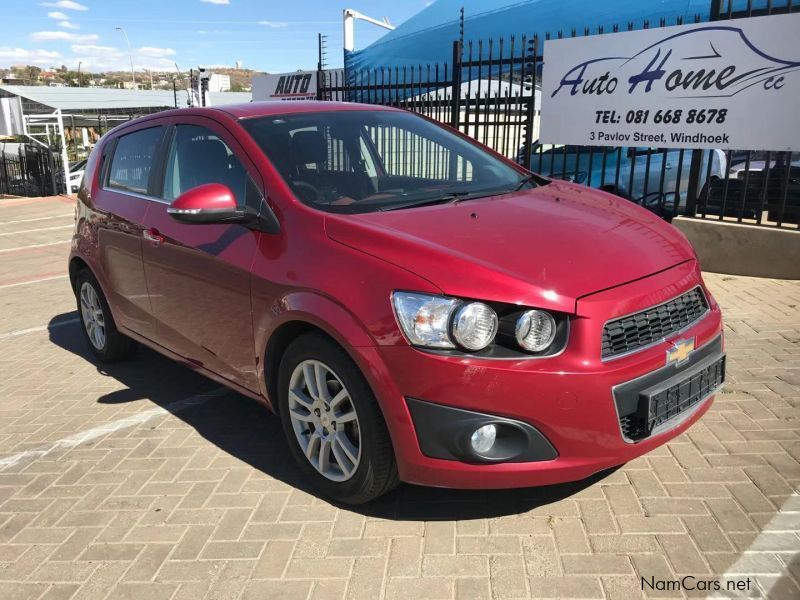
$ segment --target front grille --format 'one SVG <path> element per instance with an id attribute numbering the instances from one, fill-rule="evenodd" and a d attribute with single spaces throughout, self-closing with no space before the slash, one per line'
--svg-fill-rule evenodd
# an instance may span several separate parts
<path id="1" fill-rule="evenodd" d="M 701 317 L 708 309 L 708 304 L 701 288 L 697 287 L 665 303 L 634 314 L 607 322 L 604 327 L 602 338 L 602 357 L 606 359 L 633 351 L 658 341 L 686 327 Z"/>
<path id="2" fill-rule="evenodd" d="M 723 383 L 725 376 L 725 359 L 723 355 L 719 360 L 688 377 L 684 380 L 670 387 L 658 391 L 650 395 L 640 395 L 638 405 L 633 413 L 620 416 L 620 425 L 624 436 L 630 440 L 637 441 L 647 437 L 659 426 L 694 406 L 708 396 Z"/>

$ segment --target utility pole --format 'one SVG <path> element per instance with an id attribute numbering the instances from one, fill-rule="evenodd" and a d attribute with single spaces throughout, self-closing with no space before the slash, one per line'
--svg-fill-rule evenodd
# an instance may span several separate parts
<path id="1" fill-rule="evenodd" d="M 125 38 L 127 44 L 130 61 L 133 89 L 135 89 L 136 85 L 134 67 L 133 58 L 130 41 L 127 34 L 123 28 L 118 26 L 114 29 L 121 31 Z"/>
<path id="2" fill-rule="evenodd" d="M 81 69 L 82 61 L 79 61 L 78 64 L 78 87 L 81 87 Z"/>

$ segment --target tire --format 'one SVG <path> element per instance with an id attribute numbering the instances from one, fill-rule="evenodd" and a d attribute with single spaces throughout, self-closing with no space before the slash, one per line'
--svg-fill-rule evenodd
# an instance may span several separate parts
<path id="1" fill-rule="evenodd" d="M 136 350 L 136 343 L 132 340 L 118 331 L 109 307 L 101 288 L 96 279 L 90 271 L 83 269 L 76 275 L 75 292 L 78 312 L 80 316 L 81 328 L 85 340 L 91 352 L 102 362 L 115 362 L 128 358 Z"/>
<path id="2" fill-rule="evenodd" d="M 278 377 L 278 412 L 293 457 L 315 487 L 325 495 L 346 504 L 355 505 L 366 503 L 393 489 L 398 483 L 397 469 L 392 446 L 384 419 L 371 389 L 359 369 L 341 347 L 323 334 L 309 333 L 299 337 L 288 346 L 281 360 Z M 323 394 L 317 392 L 317 381 L 324 381 Z"/>

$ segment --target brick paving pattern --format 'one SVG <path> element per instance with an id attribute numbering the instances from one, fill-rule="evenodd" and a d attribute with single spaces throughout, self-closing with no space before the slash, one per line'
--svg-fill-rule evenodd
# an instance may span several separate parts
<path id="1" fill-rule="evenodd" d="M 71 224 L 72 205 L 61 198 L 44 201 L 0 200 L 0 569 L 0 596 L 3 600 L 84 598 L 178 599 L 355 598 L 614 598 L 706 596 L 707 591 L 643 591 L 640 578 L 753 581 L 747 596 L 800 599 L 800 283 L 706 274 L 707 282 L 725 311 L 729 382 L 709 413 L 683 436 L 614 472 L 575 484 L 513 491 L 469 492 L 403 486 L 374 505 L 354 510 L 331 505 L 306 486 L 288 456 L 278 421 L 258 405 L 144 349 L 128 363 L 99 367 L 90 359 L 79 336 L 76 312 L 64 273 L 70 228 L 51 229 Z"/>

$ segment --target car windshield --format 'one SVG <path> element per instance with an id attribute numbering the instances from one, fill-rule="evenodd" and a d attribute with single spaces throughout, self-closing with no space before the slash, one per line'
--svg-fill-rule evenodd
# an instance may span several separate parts
<path id="1" fill-rule="evenodd" d="M 343 213 L 359 213 L 392 210 L 501 194 L 546 182 L 513 168 L 484 150 L 439 126 L 411 113 L 388 111 L 350 110 L 305 113 L 245 119 L 241 122 L 301 201 L 321 210 Z"/>

